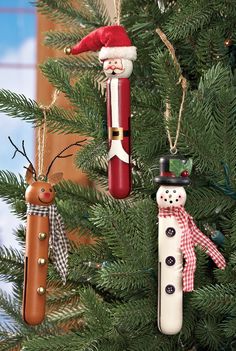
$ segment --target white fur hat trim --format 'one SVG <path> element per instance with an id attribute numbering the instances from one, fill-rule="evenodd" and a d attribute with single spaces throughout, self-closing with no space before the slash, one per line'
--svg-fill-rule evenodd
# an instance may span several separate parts
<path id="1" fill-rule="evenodd" d="M 102 47 L 102 48 L 99 53 L 99 59 L 102 61 L 111 58 L 111 59 L 116 58 L 121 58 L 128 59 L 133 61 L 136 60 L 137 56 L 137 48 L 134 46 L 124 46 L 120 47 Z"/>

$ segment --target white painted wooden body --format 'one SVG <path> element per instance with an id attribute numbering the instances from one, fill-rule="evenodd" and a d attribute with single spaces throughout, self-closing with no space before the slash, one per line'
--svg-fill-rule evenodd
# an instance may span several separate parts
<path id="1" fill-rule="evenodd" d="M 182 230 L 174 216 L 164 218 L 159 216 L 159 227 L 158 252 L 159 256 L 158 267 L 158 325 L 159 329 L 163 334 L 172 335 L 176 334 L 181 331 L 183 320 L 183 297 L 182 278 L 183 260 L 180 248 Z M 184 188 L 179 186 L 160 186 L 160 187 L 157 193 L 157 202 L 159 207 L 168 207 L 184 205 L 186 200 L 186 194 Z"/>

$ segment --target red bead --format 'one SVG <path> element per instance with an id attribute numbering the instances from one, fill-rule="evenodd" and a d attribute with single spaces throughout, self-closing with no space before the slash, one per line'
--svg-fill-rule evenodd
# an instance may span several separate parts
<path id="1" fill-rule="evenodd" d="M 171 172 L 166 171 L 168 172 L 163 172 L 162 171 L 161 176 L 166 177 L 175 177 L 175 175 Z"/>
<path id="2" fill-rule="evenodd" d="M 188 177 L 189 176 L 189 172 L 186 170 L 182 172 L 181 175 L 183 177 Z"/>

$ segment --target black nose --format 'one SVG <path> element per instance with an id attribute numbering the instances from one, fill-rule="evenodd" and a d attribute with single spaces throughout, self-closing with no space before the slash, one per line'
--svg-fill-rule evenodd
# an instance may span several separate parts
<path id="1" fill-rule="evenodd" d="M 116 75 L 116 74 L 113 70 L 112 75 Z"/>

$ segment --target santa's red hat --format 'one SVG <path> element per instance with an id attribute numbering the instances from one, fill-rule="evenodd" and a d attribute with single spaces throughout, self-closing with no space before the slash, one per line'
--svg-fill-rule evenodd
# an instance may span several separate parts
<path id="1" fill-rule="evenodd" d="M 136 60 L 137 56 L 136 49 L 132 44 L 123 26 L 114 25 L 110 26 L 101 27 L 95 30 L 90 33 L 85 37 L 77 44 L 71 48 L 66 48 L 66 53 L 74 55 L 89 51 L 99 51 L 99 59 L 102 61 L 111 58 L 123 58 L 131 60 Z"/>

